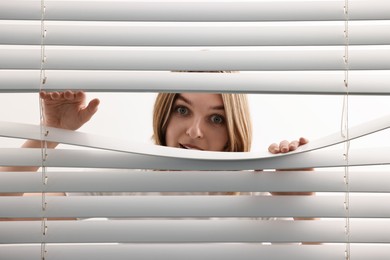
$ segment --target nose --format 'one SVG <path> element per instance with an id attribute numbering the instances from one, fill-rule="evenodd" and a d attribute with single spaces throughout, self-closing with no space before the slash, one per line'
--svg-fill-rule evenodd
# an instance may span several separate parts
<path id="1" fill-rule="evenodd" d="M 194 139 L 201 138 L 203 137 L 203 133 L 201 124 L 201 120 L 199 119 L 196 119 L 192 120 L 187 128 L 186 133 L 188 136 Z"/>

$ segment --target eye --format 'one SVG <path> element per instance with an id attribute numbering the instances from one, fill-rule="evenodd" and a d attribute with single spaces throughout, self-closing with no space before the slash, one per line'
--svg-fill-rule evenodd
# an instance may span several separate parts
<path id="1" fill-rule="evenodd" d="M 219 124 L 223 124 L 224 122 L 225 121 L 223 116 L 217 115 L 212 115 L 211 118 L 210 117 L 212 123 Z"/>
<path id="2" fill-rule="evenodd" d="M 176 107 L 175 111 L 180 115 L 187 115 L 189 112 L 188 108 L 187 108 L 183 106 L 179 106 L 177 107 Z"/>

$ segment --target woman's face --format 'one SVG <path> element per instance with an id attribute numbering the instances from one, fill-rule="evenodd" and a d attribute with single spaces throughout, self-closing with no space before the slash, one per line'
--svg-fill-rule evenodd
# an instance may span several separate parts
<path id="1" fill-rule="evenodd" d="M 183 93 L 178 95 L 173 105 L 172 113 L 169 119 L 166 134 L 166 140 L 167 146 L 188 149 L 193 149 L 211 151 L 225 151 L 228 140 L 227 127 L 225 117 L 225 110 L 223 104 L 222 96 L 219 94 L 197 93 Z"/>

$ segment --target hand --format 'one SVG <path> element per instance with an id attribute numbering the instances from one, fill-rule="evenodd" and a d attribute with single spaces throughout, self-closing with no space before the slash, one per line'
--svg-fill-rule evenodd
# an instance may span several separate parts
<path id="1" fill-rule="evenodd" d="M 302 137 L 298 140 L 299 141 L 295 140 L 291 142 L 285 140 L 279 143 L 280 144 L 275 143 L 271 144 L 268 149 L 269 152 L 273 154 L 286 153 L 296 150 L 299 146 L 309 143 L 308 139 Z M 316 194 L 313 192 L 272 192 L 270 193 L 274 196 L 283 196 L 287 195 L 294 196 L 313 196 Z M 294 220 L 319 220 L 316 218 L 308 218 L 294 217 Z M 312 168 L 309 168 L 305 169 L 294 169 L 297 171 L 314 171 L 314 169 Z M 277 170 L 281 173 L 284 171 L 290 171 L 288 170 Z M 301 243 L 304 244 L 320 244 L 318 243 Z"/>
<path id="2" fill-rule="evenodd" d="M 297 140 L 290 142 L 289 142 L 285 140 L 279 143 L 279 144 L 275 143 L 271 144 L 268 149 L 269 152 L 273 154 L 286 153 L 296 150 L 298 147 L 308 143 L 308 139 L 301 137 L 298 142 Z M 314 195 L 314 193 L 312 192 L 272 192 L 272 195 Z M 289 171 L 294 171 L 292 170 L 299 171 L 314 171 L 314 169 L 312 168 L 308 168 L 306 169 L 296 169 L 290 170 L 286 169 L 282 170 L 281 169 L 277 170 L 278 172 Z"/>
<path id="3" fill-rule="evenodd" d="M 75 130 L 91 119 L 91 118 L 96 112 L 100 102 L 98 99 L 94 99 L 85 107 L 85 93 L 81 91 L 74 92 L 70 91 L 60 92 L 52 92 L 48 93 L 43 91 L 39 93 L 44 107 L 44 115 L 45 123 L 47 126 L 71 130 Z M 0 167 L 0 171 L 37 171 L 39 167 L 31 166 L 19 166 L 15 167 L 12 166 L 8 167 Z M 21 146 L 24 148 L 42 148 L 42 143 L 38 140 L 28 140 Z M 55 142 L 47 142 L 47 148 L 54 148 L 59 144 Z M 22 195 L 22 193 L 13 193 L 12 195 Z M 3 195 L 11 195 L 3 193 Z M 1 192 L 0 196 L 2 196 Z"/>
<path id="4" fill-rule="evenodd" d="M 271 144 L 268 149 L 269 152 L 273 154 L 284 153 L 288 153 L 288 152 L 296 150 L 299 146 L 306 144 L 309 142 L 308 139 L 302 137 L 298 140 L 295 140 L 291 142 L 290 142 L 286 140 L 283 141 L 278 144 L 276 143 Z"/>
<path id="5" fill-rule="evenodd" d="M 44 110 L 44 114 L 45 124 L 50 127 L 53 127 L 71 130 L 76 130 L 89 121 L 96 112 L 98 108 L 100 102 L 98 99 L 94 99 L 89 102 L 86 107 L 86 94 L 82 91 L 78 91 L 74 92 L 69 90 L 64 92 L 40 92 L 40 96 L 43 102 Z"/>

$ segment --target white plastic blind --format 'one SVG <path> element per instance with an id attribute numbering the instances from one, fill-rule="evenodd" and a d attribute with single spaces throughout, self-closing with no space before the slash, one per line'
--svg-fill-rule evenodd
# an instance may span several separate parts
<path id="1" fill-rule="evenodd" d="M 0 193 L 68 192 L 78 196 L 54 197 L 0 196 L 0 228 L 0 259 L 246 259 L 390 259 L 390 221 L 388 165 L 390 161 L 390 148 L 385 146 L 349 150 L 348 161 L 344 159 L 345 150 L 336 145 L 347 141 L 337 132 L 311 143 L 299 151 L 282 156 L 253 153 L 217 153 L 185 151 L 117 140 L 110 136 L 105 139 L 87 133 L 50 129 L 44 139 L 73 145 L 71 149 L 48 149 L 44 164 L 47 183 L 43 183 L 41 172 L 0 172 Z M 89 92 L 165 92 L 240 92 L 260 94 L 368 95 L 390 95 L 390 2 L 383 0 L 298 1 L 294 0 L 268 1 L 137 1 L 133 0 L 107 1 L 14 0 L 0 2 L 0 93 L 38 93 L 43 64 L 46 80 L 42 87 L 46 90 L 82 89 Z M 42 149 L 0 148 L 0 166 L 42 166 Z M 0 122 L 0 136 L 20 139 L 41 139 L 41 127 L 20 122 Z M 389 117 L 385 116 L 350 128 L 348 136 L 351 140 L 373 135 L 390 127 Z M 308 192 L 325 193 L 317 196 L 259 196 L 255 192 Z M 81 196 L 82 192 L 150 192 L 154 195 Z M 241 73 L 172 73 L 176 70 L 211 71 L 233 70 Z M 294 171 L 255 173 L 255 169 L 299 169 Z M 348 92 L 345 87 L 346 69 L 344 57 L 348 49 Z M 220 194 L 209 196 L 188 195 L 184 192 L 210 192 Z M 307 167 L 317 167 L 316 173 L 298 170 Z M 241 192 L 246 195 L 235 196 L 222 194 L 231 191 Z M 317 220 L 286 220 L 294 217 L 321 219 Z M 346 186 L 344 165 L 350 168 Z M 154 192 L 164 192 L 176 195 L 162 196 Z M 52 220 L 52 218 L 69 218 L 78 220 Z M 348 27 L 348 47 L 344 31 Z M 373 166 L 382 166 L 385 170 L 376 170 Z M 348 3 L 348 25 L 345 12 Z M 46 60 L 42 64 L 42 50 Z"/>

